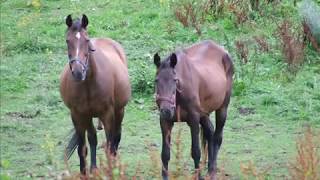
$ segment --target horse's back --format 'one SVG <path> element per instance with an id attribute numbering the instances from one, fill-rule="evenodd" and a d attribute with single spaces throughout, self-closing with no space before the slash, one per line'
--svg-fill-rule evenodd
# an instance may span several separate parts
<path id="1" fill-rule="evenodd" d="M 207 112 L 211 112 L 217 109 L 222 105 L 228 90 L 228 79 L 226 69 L 224 63 L 224 58 L 228 53 L 224 48 L 218 45 L 212 41 L 204 41 L 187 48 L 185 51 L 192 66 L 195 71 L 199 89 L 199 99 L 201 108 Z"/>

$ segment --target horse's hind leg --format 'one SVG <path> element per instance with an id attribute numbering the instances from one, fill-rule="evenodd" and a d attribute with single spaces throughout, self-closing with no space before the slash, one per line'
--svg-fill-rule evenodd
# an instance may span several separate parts
<path id="1" fill-rule="evenodd" d="M 90 170 L 91 172 L 95 169 L 97 168 L 96 161 L 96 153 L 97 141 L 97 137 L 96 130 L 93 124 L 93 122 L 91 122 L 88 128 L 88 140 L 90 145 L 91 165 Z"/>
<path id="2" fill-rule="evenodd" d="M 124 108 L 120 108 L 122 109 L 115 110 L 115 121 L 113 123 L 114 130 L 113 128 L 112 133 L 111 147 L 116 154 L 121 138 L 121 133 L 122 129 L 121 129 L 123 117 L 124 117 Z"/>
<path id="3" fill-rule="evenodd" d="M 113 107 L 112 110 L 110 109 L 101 117 L 100 118 L 100 119 L 103 123 L 107 140 L 107 149 L 112 155 L 116 155 L 116 150 L 117 152 L 118 147 L 121 137 L 121 125 L 124 113 L 124 109 L 122 109 L 119 111 L 114 111 Z"/>
<path id="4" fill-rule="evenodd" d="M 216 128 L 214 133 L 213 142 L 213 160 L 214 170 L 214 174 L 216 174 L 217 170 L 217 158 L 218 152 L 222 143 L 223 137 L 223 130 L 227 116 L 227 110 L 230 99 L 230 93 L 227 93 L 227 96 L 223 105 L 220 109 L 216 110 Z"/>
<path id="5" fill-rule="evenodd" d="M 214 169 L 213 158 L 213 144 L 214 128 L 212 122 L 210 120 L 209 116 L 203 116 L 202 118 L 201 116 L 200 122 L 202 126 L 204 138 L 206 139 L 208 144 L 207 143 L 208 151 L 208 174 L 210 175 L 212 174 Z"/>

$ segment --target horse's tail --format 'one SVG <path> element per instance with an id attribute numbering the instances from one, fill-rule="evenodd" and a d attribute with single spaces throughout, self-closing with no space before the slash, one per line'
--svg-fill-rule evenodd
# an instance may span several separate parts
<path id="1" fill-rule="evenodd" d="M 227 77 L 228 82 L 228 86 L 229 86 L 231 87 L 227 87 L 231 90 L 232 82 L 233 82 L 234 66 L 231 58 L 229 54 L 227 52 L 223 57 L 223 63 Z"/>
<path id="2" fill-rule="evenodd" d="M 73 133 L 72 136 L 69 141 L 68 145 L 66 146 L 65 153 L 65 157 L 68 161 L 75 150 L 78 146 L 78 143 L 79 137 L 75 130 L 73 129 L 71 133 Z"/>
<path id="3" fill-rule="evenodd" d="M 207 139 L 204 132 L 203 128 L 201 127 L 200 131 L 201 129 L 201 139 L 202 149 L 203 153 L 206 153 L 207 149 L 206 150 L 207 143 Z"/>

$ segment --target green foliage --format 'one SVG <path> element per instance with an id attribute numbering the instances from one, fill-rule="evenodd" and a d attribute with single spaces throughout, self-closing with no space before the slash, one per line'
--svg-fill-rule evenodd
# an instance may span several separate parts
<path id="1" fill-rule="evenodd" d="M 153 85 L 154 85 L 155 70 L 155 66 L 152 65 L 154 64 L 146 63 L 149 61 L 140 61 L 136 63 L 135 64 L 135 65 L 131 67 L 129 72 L 130 74 L 131 80 L 131 84 L 133 89 L 135 93 L 146 94 L 152 94 L 154 91 Z"/>
<path id="2" fill-rule="evenodd" d="M 47 156 L 47 160 L 50 165 L 52 165 L 54 161 L 54 152 L 55 144 L 50 134 L 48 133 L 46 133 L 45 136 L 45 141 L 43 145 L 41 145 L 41 147 L 45 152 L 46 150 Z"/>
<path id="3" fill-rule="evenodd" d="M 1 159 L 0 166 L 0 178 L 2 180 L 8 180 L 12 179 L 10 175 L 7 173 L 7 174 L 2 171 L 1 170 L 2 169 L 8 169 L 12 166 L 11 165 L 10 161 L 3 159 Z"/>
<path id="4" fill-rule="evenodd" d="M 40 9 L 42 5 L 41 0 L 28 0 L 27 5 L 28 6 L 30 6 L 36 9 Z"/>

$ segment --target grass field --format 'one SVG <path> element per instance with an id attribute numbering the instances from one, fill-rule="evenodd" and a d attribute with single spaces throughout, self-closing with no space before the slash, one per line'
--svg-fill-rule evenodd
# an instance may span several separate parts
<path id="1" fill-rule="evenodd" d="M 130 78 L 133 89 L 133 96 L 127 108 L 123 125 L 123 135 L 119 150 L 122 163 L 127 165 L 126 175 L 134 176 L 139 163 L 141 173 L 145 179 L 158 178 L 152 174 L 154 163 L 151 157 L 156 156 L 160 170 L 161 135 L 157 110 L 153 98 L 153 81 L 155 70 L 152 58 L 154 53 L 159 51 L 162 56 L 174 50 L 205 39 L 212 39 L 228 49 L 234 60 L 236 70 L 234 88 L 227 122 L 225 127 L 223 144 L 219 156 L 218 166 L 225 171 L 228 179 L 244 179 L 240 166 L 252 162 L 260 171 L 267 170 L 266 179 L 284 179 L 288 177 L 288 164 L 295 157 L 295 141 L 307 126 L 320 130 L 320 56 L 309 44 L 304 51 L 304 62 L 295 73 L 290 72 L 282 54 L 279 38 L 276 33 L 278 24 L 287 17 L 296 25 L 299 25 L 299 17 L 297 9 L 290 0 L 285 0 L 278 4 L 265 5 L 261 11 L 262 15 L 252 11 L 249 20 L 236 26 L 234 14 L 227 12 L 217 19 L 208 17 L 201 27 L 202 35 L 198 36 L 193 28 L 185 28 L 178 22 L 169 6 L 174 1 L 140 0 L 125 1 L 81 0 L 44 0 L 38 1 L 14 0 L 1 0 L 1 60 L 0 93 L 1 97 L 0 122 L 0 146 L 1 154 L 0 175 L 5 179 L 52 178 L 51 174 L 60 174 L 66 167 L 63 157 L 63 150 L 72 126 L 67 109 L 59 96 L 59 75 L 67 61 L 65 38 L 65 16 L 72 13 L 74 17 L 86 14 L 89 18 L 89 36 L 94 37 L 109 37 L 118 41 L 123 45 L 128 57 Z M 177 123 L 174 128 L 173 140 L 180 129 L 182 133 L 182 155 L 186 170 L 192 172 L 193 162 L 190 156 L 190 131 L 185 123 Z M 235 44 L 239 40 L 248 42 L 248 60 L 246 64 L 241 63 Z M 254 36 L 264 37 L 270 48 L 268 52 L 261 51 L 253 40 Z M 104 155 L 101 146 L 105 140 L 103 131 L 98 131 L 99 148 L 97 156 L 103 159 Z M 77 155 L 74 155 L 68 163 L 72 171 L 77 173 L 79 164 Z M 173 157 L 169 165 L 172 171 L 175 153 L 173 145 Z M 298 27 L 291 30 L 299 31 Z"/>

